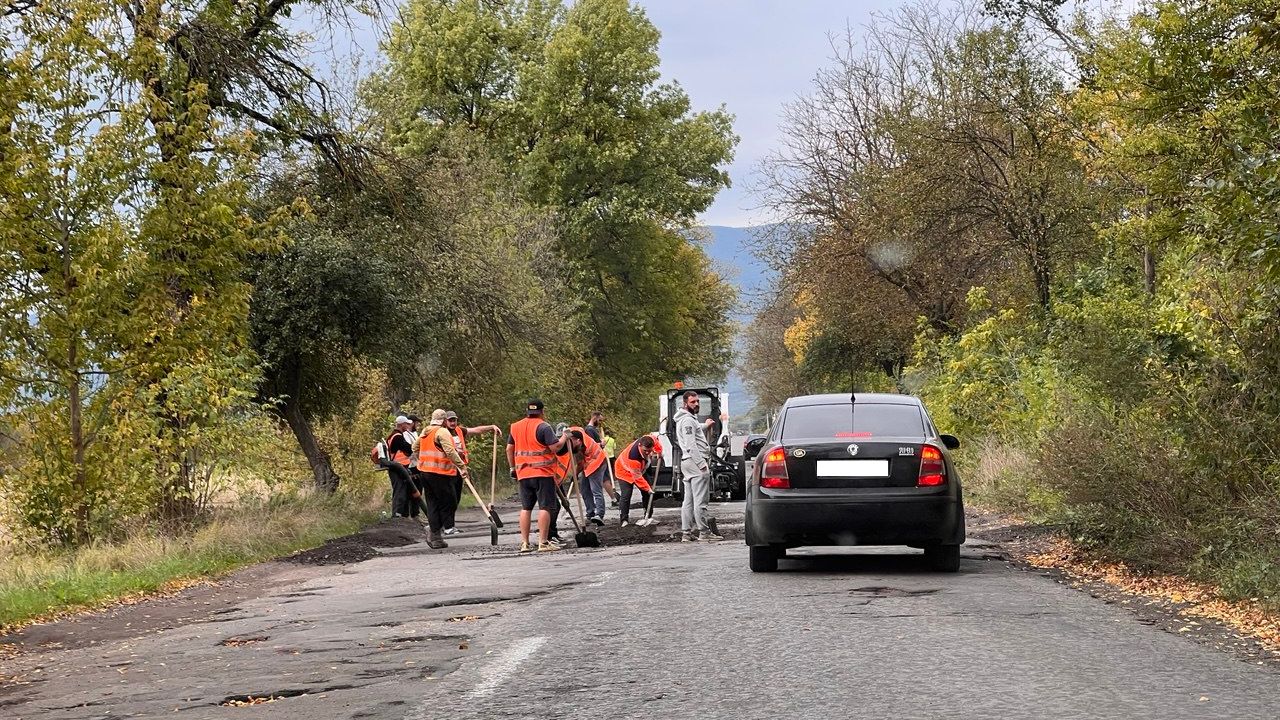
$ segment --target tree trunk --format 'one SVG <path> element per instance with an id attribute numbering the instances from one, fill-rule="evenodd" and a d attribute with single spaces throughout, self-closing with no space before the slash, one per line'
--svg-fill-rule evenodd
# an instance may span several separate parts
<path id="1" fill-rule="evenodd" d="M 333 469 L 331 460 L 328 455 L 319 445 L 308 420 L 295 396 L 287 399 L 283 404 L 281 412 L 297 440 L 309 463 L 314 477 L 317 490 L 329 493 L 336 491 L 341 480 Z"/>
<path id="2" fill-rule="evenodd" d="M 1156 291 L 1156 261 L 1154 249 L 1149 245 L 1143 248 L 1142 257 L 1145 288 L 1148 295 L 1154 296 Z"/>
<path id="3" fill-rule="evenodd" d="M 73 455 L 73 481 L 71 501 L 75 506 L 73 535 L 72 540 L 75 544 L 84 544 L 90 540 L 89 514 L 89 502 L 86 473 L 85 440 L 82 416 L 80 378 L 78 371 L 78 337 L 73 337 L 69 347 L 68 360 L 69 373 L 68 392 L 70 443 Z"/>

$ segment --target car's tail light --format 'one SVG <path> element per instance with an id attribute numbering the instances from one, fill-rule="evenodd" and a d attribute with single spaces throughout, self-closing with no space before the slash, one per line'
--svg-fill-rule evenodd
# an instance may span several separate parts
<path id="1" fill-rule="evenodd" d="M 946 483 L 945 465 L 941 450 L 931 445 L 926 444 L 921 447 L 919 471 L 917 485 L 921 487 L 930 486 L 939 486 Z"/>
<path id="2" fill-rule="evenodd" d="M 761 473 L 761 487 L 773 489 L 790 489 L 789 477 L 786 464 L 786 448 L 778 447 L 769 451 L 765 457 Z"/>

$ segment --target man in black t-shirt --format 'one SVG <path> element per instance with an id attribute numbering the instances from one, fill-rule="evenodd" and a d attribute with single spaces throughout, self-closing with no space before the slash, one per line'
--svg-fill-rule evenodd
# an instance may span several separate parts
<path id="1" fill-rule="evenodd" d="M 408 436 L 412 423 L 406 416 L 397 416 L 396 421 L 396 429 L 385 440 L 388 458 L 386 465 L 392 488 L 392 516 L 409 517 L 417 517 L 419 510 L 412 497 L 416 489 L 411 478 L 409 469 L 411 465 L 412 451 L 412 444 Z"/>

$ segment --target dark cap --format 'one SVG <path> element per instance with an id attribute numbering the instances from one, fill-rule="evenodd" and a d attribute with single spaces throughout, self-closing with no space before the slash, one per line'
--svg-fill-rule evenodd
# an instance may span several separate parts
<path id="1" fill-rule="evenodd" d="M 526 410 L 526 415 L 536 415 L 542 413 L 544 409 L 544 402 L 539 398 L 532 398 L 527 401 Z"/>
<path id="2" fill-rule="evenodd" d="M 445 415 L 445 420 L 454 420 L 458 419 L 458 415 L 453 411 L 447 411 Z"/>
<path id="3" fill-rule="evenodd" d="M 415 414 L 411 414 L 407 416 L 410 421 L 415 422 L 420 422 L 421 418 Z"/>

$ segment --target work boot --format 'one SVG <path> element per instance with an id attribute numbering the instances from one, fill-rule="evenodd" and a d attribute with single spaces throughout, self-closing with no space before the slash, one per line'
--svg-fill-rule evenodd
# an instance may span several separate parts
<path id="1" fill-rule="evenodd" d="M 598 516 L 593 516 L 588 520 L 598 526 L 603 526 L 604 524 L 603 518 Z"/>
<path id="2" fill-rule="evenodd" d="M 679 538 L 680 542 L 691 542 L 696 541 L 692 533 L 688 531 L 681 531 L 679 534 Z"/>
<path id="3" fill-rule="evenodd" d="M 433 549 L 443 549 L 448 547 L 448 544 L 443 539 L 439 532 L 435 531 L 430 531 L 428 538 L 428 546 Z"/>
<path id="4" fill-rule="evenodd" d="M 716 533 L 710 529 L 700 532 L 699 539 L 704 542 L 718 542 L 724 540 L 724 537 Z"/>
<path id="5" fill-rule="evenodd" d="M 560 551 L 562 548 L 558 544 L 554 544 L 550 542 L 545 543 L 540 543 L 537 550 L 538 553 Z"/>

